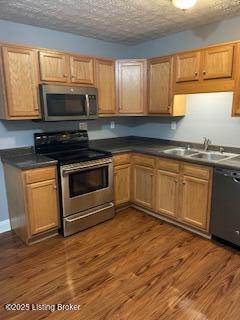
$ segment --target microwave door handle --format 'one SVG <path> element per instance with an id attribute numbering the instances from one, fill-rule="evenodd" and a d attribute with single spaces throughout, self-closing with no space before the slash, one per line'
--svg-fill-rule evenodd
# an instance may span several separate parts
<path id="1" fill-rule="evenodd" d="M 89 96 L 87 93 L 86 95 L 86 115 L 89 116 L 90 112 Z"/>

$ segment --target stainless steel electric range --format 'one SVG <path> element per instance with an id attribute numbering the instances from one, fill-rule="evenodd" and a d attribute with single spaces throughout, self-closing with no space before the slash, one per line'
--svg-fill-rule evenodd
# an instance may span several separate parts
<path id="1" fill-rule="evenodd" d="M 83 130 L 72 131 L 39 133 L 34 134 L 35 153 L 39 154 L 43 154 L 58 161 L 59 194 L 61 206 L 62 222 L 61 233 L 65 236 L 78 232 L 114 217 L 113 188 L 113 170 L 112 157 L 111 153 L 88 148 L 88 144 L 89 140 L 87 131 Z"/>

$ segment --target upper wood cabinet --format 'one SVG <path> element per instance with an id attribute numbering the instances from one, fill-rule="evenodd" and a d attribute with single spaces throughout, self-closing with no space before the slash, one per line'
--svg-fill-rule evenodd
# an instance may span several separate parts
<path id="1" fill-rule="evenodd" d="M 175 71 L 176 73 L 176 82 L 196 81 L 199 80 L 200 76 L 200 52 L 192 52 L 190 53 L 177 54 L 175 57 L 176 65 Z"/>
<path id="2" fill-rule="evenodd" d="M 117 86 L 118 108 L 118 112 L 121 114 L 145 114 L 146 98 L 146 75 L 147 65 L 146 60 L 119 60 L 116 67 L 117 73 Z"/>
<path id="3" fill-rule="evenodd" d="M 94 81 L 94 63 L 93 58 L 88 57 L 76 56 L 70 56 L 70 61 L 71 81 L 72 83 L 87 84 L 93 85 Z"/>
<path id="4" fill-rule="evenodd" d="M 174 94 L 183 94 L 217 92 L 230 91 L 234 91 L 237 71 L 237 43 L 229 44 L 205 48 L 195 51 L 184 53 L 176 54 L 174 58 L 174 67 L 175 81 L 173 87 Z"/>
<path id="5" fill-rule="evenodd" d="M 225 78 L 232 77 L 233 67 L 233 60 L 234 46 L 232 45 L 224 45 L 226 46 L 221 46 L 207 49 L 203 51 L 203 68 L 202 73 L 203 79 L 210 79 Z"/>
<path id="6" fill-rule="evenodd" d="M 54 82 L 64 82 L 62 83 L 69 81 L 69 59 L 67 55 L 65 54 L 56 52 L 40 51 L 39 54 L 40 70 L 41 80 L 44 81 L 49 82 L 47 81 Z"/>
<path id="7" fill-rule="evenodd" d="M 7 46 L 2 46 L 2 66 L 0 74 L 1 77 L 0 81 L 1 85 L 0 94 L 0 98 L 2 102 L 1 118 L 8 119 L 31 119 L 40 117 L 38 93 L 37 59 L 36 50 L 23 47 Z"/>
<path id="8" fill-rule="evenodd" d="M 185 115 L 186 105 L 186 97 L 182 95 L 183 96 L 173 96 L 173 56 L 168 57 L 150 59 L 148 62 L 148 95 L 149 99 L 148 104 L 148 113 L 153 114 L 179 116 Z"/>
<path id="9" fill-rule="evenodd" d="M 116 93 L 115 76 L 115 62 L 114 60 L 110 60 L 96 59 L 95 64 L 96 86 L 98 89 L 98 93 L 99 113 L 102 114 L 115 114 L 116 112 L 116 98 L 115 91 Z"/>
<path id="10" fill-rule="evenodd" d="M 149 60 L 149 101 L 149 107 L 148 112 L 155 114 L 170 114 L 171 110 L 171 92 L 172 82 L 171 84 L 172 76 L 172 58 L 170 57 L 168 58 L 161 58 L 157 59 Z"/>

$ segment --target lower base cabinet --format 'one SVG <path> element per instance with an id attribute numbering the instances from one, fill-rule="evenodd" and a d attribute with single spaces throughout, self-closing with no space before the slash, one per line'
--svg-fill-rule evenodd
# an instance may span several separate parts
<path id="1" fill-rule="evenodd" d="M 115 205 L 121 205 L 129 202 L 130 200 L 130 167 L 129 163 L 124 165 L 118 166 L 114 168 L 114 189 L 115 201 Z"/>
<path id="2" fill-rule="evenodd" d="M 59 227 L 59 212 L 58 197 L 56 173 L 56 167 L 52 166 L 27 170 L 22 170 L 5 163 L 4 167 L 10 220 L 12 230 L 25 242 L 28 244 L 43 239 L 52 235 L 56 234 Z"/>
<path id="3" fill-rule="evenodd" d="M 178 202 L 178 174 L 166 171 L 161 170 L 157 170 L 156 177 L 156 190 L 155 194 L 156 198 L 156 209 L 157 211 L 165 214 L 170 217 L 176 218 L 177 216 Z"/>
<path id="4" fill-rule="evenodd" d="M 133 165 L 132 172 L 132 198 L 133 202 L 142 206 L 153 209 L 154 193 L 153 194 L 154 187 L 154 169 L 138 165 Z"/>
<path id="5" fill-rule="evenodd" d="M 135 204 L 159 214 L 179 223 L 192 227 L 206 233 L 208 232 L 209 224 L 211 199 L 212 171 L 211 167 L 168 159 L 148 156 L 139 154 L 131 154 L 131 189 L 129 190 L 128 186 L 130 174 L 130 170 L 128 166 L 117 166 L 115 170 L 115 200 L 116 204 L 124 203 L 131 192 L 131 202 Z"/>
<path id="6" fill-rule="evenodd" d="M 28 208 L 29 212 L 30 234 L 32 236 L 51 229 L 58 226 L 58 214 L 57 203 L 58 203 L 56 191 L 56 180 L 47 180 L 46 181 L 38 182 L 31 184 L 27 185 L 26 189 L 27 197 Z"/>
<path id="7" fill-rule="evenodd" d="M 181 189 L 181 195 L 179 215 L 181 221 L 187 224 L 206 230 L 208 226 L 208 219 L 209 211 L 208 213 L 209 193 L 209 181 L 201 179 L 194 177 L 187 176 L 183 176 L 183 179 Z"/>

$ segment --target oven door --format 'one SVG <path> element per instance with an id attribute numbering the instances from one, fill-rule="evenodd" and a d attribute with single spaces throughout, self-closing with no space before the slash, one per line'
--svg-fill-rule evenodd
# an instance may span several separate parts
<path id="1" fill-rule="evenodd" d="M 70 166 L 62 166 L 60 170 L 61 174 L 62 199 L 63 205 L 63 215 L 64 217 L 105 204 L 106 203 L 113 201 L 113 167 L 111 159 L 106 160 L 97 160 L 93 162 L 88 162 L 85 168 L 83 162 L 78 169 L 77 165 Z"/>

